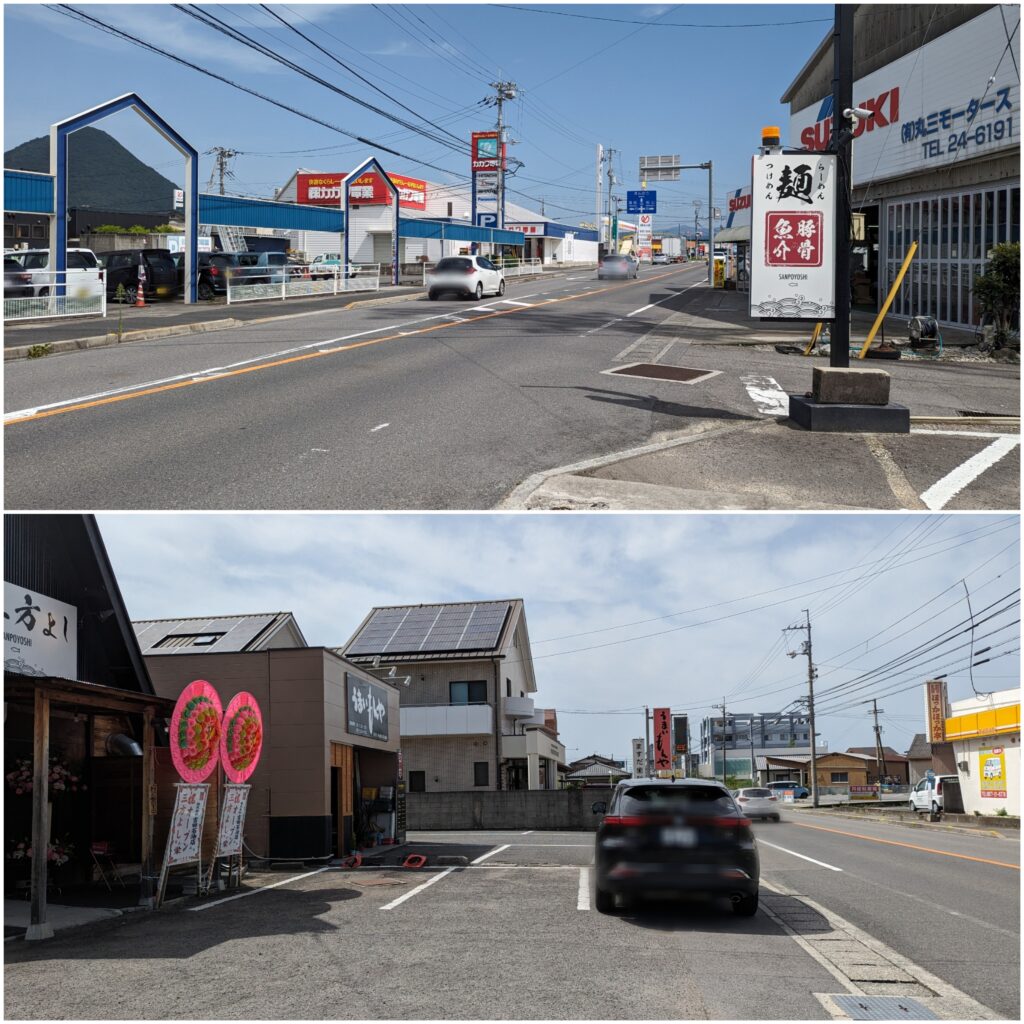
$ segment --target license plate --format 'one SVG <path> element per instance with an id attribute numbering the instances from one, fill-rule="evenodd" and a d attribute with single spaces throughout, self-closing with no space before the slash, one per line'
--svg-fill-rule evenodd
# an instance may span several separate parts
<path id="1" fill-rule="evenodd" d="M 156 294 L 161 296 L 169 294 L 170 288 L 166 286 L 158 286 L 156 290 Z"/>
<path id="2" fill-rule="evenodd" d="M 692 847 L 696 845 L 697 836 L 696 829 L 688 827 L 664 827 L 661 833 L 662 842 L 666 845 L 685 847 Z"/>

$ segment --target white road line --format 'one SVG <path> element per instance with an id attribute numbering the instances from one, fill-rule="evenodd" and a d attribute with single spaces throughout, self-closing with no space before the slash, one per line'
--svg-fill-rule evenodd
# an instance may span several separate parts
<path id="1" fill-rule="evenodd" d="M 537 296 L 537 295 L 541 293 L 529 293 L 521 295 L 520 294 L 520 299 L 523 299 Z"/>
<path id="2" fill-rule="evenodd" d="M 493 306 L 480 306 L 476 307 L 471 307 L 469 311 L 491 312 L 495 312 Z"/>
<path id="3" fill-rule="evenodd" d="M 932 434 L 944 436 L 983 438 L 1000 438 L 1020 435 L 1012 435 L 1005 432 L 989 432 L 966 430 L 957 430 L 933 429 L 926 427 L 911 427 L 911 433 L 916 434 L 927 435 Z"/>
<path id="4" fill-rule="evenodd" d="M 703 284 L 704 280 L 699 280 L 693 284 L 669 295 L 662 299 L 644 306 L 628 314 L 627 317 L 631 317 L 637 314 L 676 298 L 692 288 L 697 287 Z"/>
<path id="5" fill-rule="evenodd" d="M 619 317 L 611 320 L 606 323 L 585 332 L 582 336 L 586 336 L 601 330 L 624 319 L 625 318 Z M 638 342 L 634 344 L 640 344 Z"/>
<path id="6" fill-rule="evenodd" d="M 774 844 L 758 838 L 757 843 L 786 853 L 830 870 L 841 873 L 843 869 L 815 859 L 797 852 Z"/>
<path id="7" fill-rule="evenodd" d="M 627 314 L 627 317 L 631 317 L 639 313 L 647 310 L 654 307 L 655 303 L 650 303 L 631 312 Z"/>
<path id="8" fill-rule="evenodd" d="M 495 848 L 471 861 L 471 865 L 476 865 L 489 858 L 509 848 L 510 844 L 506 844 Z"/>
<path id="9" fill-rule="evenodd" d="M 521 835 L 528 835 L 533 834 L 534 830 L 529 830 L 522 832 Z"/>
<path id="10" fill-rule="evenodd" d="M 425 882 L 380 908 L 385 911 L 393 909 L 420 892 L 424 890 L 457 869 L 453 866 L 434 876 Z"/>
<path id="11" fill-rule="evenodd" d="M 958 494 L 1020 444 L 1020 438 L 1016 436 L 1004 436 L 994 441 L 984 449 L 967 460 L 929 488 L 921 495 L 921 499 L 930 510 L 936 511 L 941 509 Z"/>
<path id="12" fill-rule="evenodd" d="M 789 400 L 788 396 L 775 379 L 769 376 L 755 375 L 741 376 L 741 380 L 754 404 L 763 415 L 787 417 L 789 412 Z"/>
<path id="13" fill-rule="evenodd" d="M 370 432 L 376 432 L 388 427 L 390 424 L 386 422 L 372 428 Z"/>
<path id="14" fill-rule="evenodd" d="M 188 908 L 191 912 L 198 912 L 207 910 L 219 905 L 239 899 L 258 894 L 268 890 L 330 870 L 330 866 L 324 866 L 313 871 L 295 876 L 255 889 L 233 895 L 194 907 Z"/>
<path id="15" fill-rule="evenodd" d="M 504 304 L 512 306 L 530 308 L 533 304 L 525 302 L 514 300 L 501 300 L 501 304 Z"/>
<path id="16" fill-rule="evenodd" d="M 589 902 L 589 869 L 585 867 L 579 868 L 579 879 L 577 903 L 577 909 L 585 911 L 590 909 Z"/>

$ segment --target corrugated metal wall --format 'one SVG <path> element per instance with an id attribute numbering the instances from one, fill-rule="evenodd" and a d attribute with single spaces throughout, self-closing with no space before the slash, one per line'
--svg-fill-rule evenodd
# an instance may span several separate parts
<path id="1" fill-rule="evenodd" d="M 13 212 L 51 214 L 54 210 L 54 181 L 50 176 L 23 171 L 4 169 L 4 212 Z"/>

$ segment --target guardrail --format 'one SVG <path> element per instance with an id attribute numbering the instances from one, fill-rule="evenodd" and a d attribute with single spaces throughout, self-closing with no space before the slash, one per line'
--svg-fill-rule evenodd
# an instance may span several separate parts
<path id="1" fill-rule="evenodd" d="M 340 265 L 330 266 L 317 264 L 259 267 L 244 267 L 233 269 L 227 277 L 227 304 L 268 299 L 283 299 L 325 295 L 333 295 L 362 291 L 380 291 L 380 264 L 348 264 L 344 274 Z"/>
<path id="2" fill-rule="evenodd" d="M 502 270 L 506 277 L 519 276 L 543 272 L 544 266 L 540 259 L 535 259 L 518 260 L 513 258 L 506 260 L 493 260 L 494 264 Z"/>
<path id="3" fill-rule="evenodd" d="M 107 303 L 105 274 L 102 269 L 59 272 L 38 270 L 21 272 L 5 272 L 3 322 L 43 319 L 94 316 L 107 317 Z"/>

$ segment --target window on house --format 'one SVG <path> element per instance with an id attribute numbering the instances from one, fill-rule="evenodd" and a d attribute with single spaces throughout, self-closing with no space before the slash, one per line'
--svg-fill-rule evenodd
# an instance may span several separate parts
<path id="1" fill-rule="evenodd" d="M 193 634 L 173 634 L 166 636 L 155 644 L 154 648 L 166 649 L 173 648 L 212 646 L 226 634 L 222 632 L 217 633 Z"/>
<path id="2" fill-rule="evenodd" d="M 454 705 L 471 704 L 487 704 L 487 686 L 486 681 L 473 681 L 463 682 L 449 682 L 450 696 L 450 704 Z"/>
<path id="3" fill-rule="evenodd" d="M 25 239 L 29 238 L 29 226 L 25 224 L 20 224 L 15 227 L 18 239 Z"/>
<path id="4" fill-rule="evenodd" d="M 848 772 L 831 772 L 831 781 L 833 784 L 840 783 L 848 783 Z"/>
<path id="5" fill-rule="evenodd" d="M 453 203 L 448 201 L 447 206 L 447 216 L 452 218 L 453 214 Z"/>
<path id="6" fill-rule="evenodd" d="M 474 762 L 474 786 L 489 786 L 489 762 Z"/>
<path id="7" fill-rule="evenodd" d="M 425 771 L 410 771 L 408 774 L 409 792 L 425 792 Z"/>
<path id="8" fill-rule="evenodd" d="M 32 237 L 35 239 L 41 239 L 45 237 L 44 229 L 42 225 L 34 225 L 32 228 Z"/>

